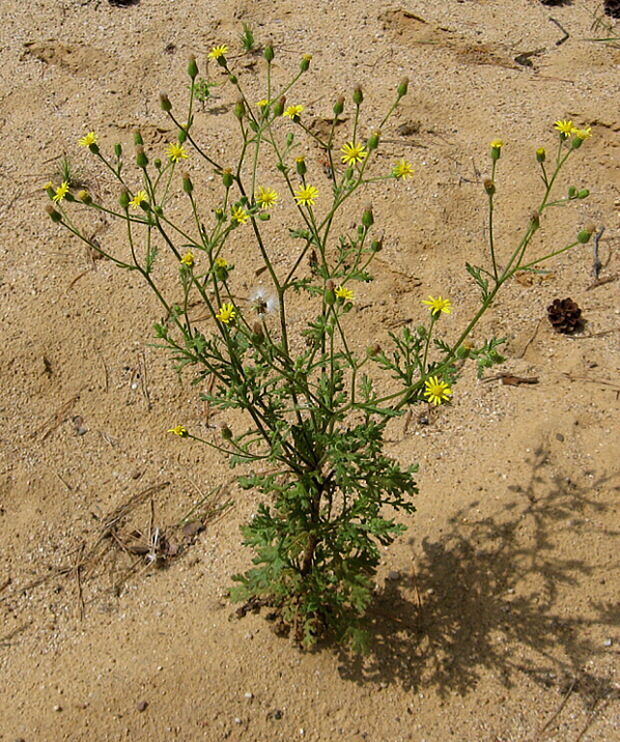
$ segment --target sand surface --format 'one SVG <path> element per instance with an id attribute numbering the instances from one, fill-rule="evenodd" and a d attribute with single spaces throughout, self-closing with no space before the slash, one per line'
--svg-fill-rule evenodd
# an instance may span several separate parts
<path id="1" fill-rule="evenodd" d="M 4 0 L 1 31 L 0 160 L 2 369 L 0 497 L 0 741 L 215 740 L 342 742 L 610 742 L 620 739 L 619 475 L 618 458 L 619 363 L 620 47 L 588 40 L 603 3 L 586 0 L 551 8 L 535 0 L 405 0 L 398 2 L 255 0 L 147 0 L 116 8 L 104 0 Z M 239 490 L 226 463 L 197 445 L 164 433 L 178 422 L 208 433 L 204 407 L 187 376 L 179 380 L 168 355 L 148 345 L 161 310 L 136 277 L 98 259 L 46 216 L 43 183 L 56 177 L 57 160 L 66 152 L 81 180 L 101 199 L 117 198 L 112 182 L 75 140 L 94 129 L 108 151 L 118 140 L 131 152 L 133 128 L 140 127 L 150 152 L 162 152 L 175 135 L 157 103 L 158 90 L 166 89 L 179 108 L 187 92 L 186 59 L 194 52 L 203 71 L 212 45 L 227 44 L 244 85 L 259 99 L 263 60 L 239 57 L 241 24 L 251 23 L 258 41 L 273 40 L 280 80 L 309 52 L 313 66 L 294 96 L 312 119 L 328 118 L 335 97 L 363 85 L 366 134 L 377 123 L 399 79 L 410 76 L 410 93 L 386 130 L 381 163 L 405 157 L 416 167 L 416 178 L 373 192 L 375 222 L 386 234 L 375 278 L 352 314 L 355 348 L 386 341 L 388 331 L 423 317 L 422 297 L 449 295 L 456 308 L 444 326 L 455 337 L 478 301 L 463 264 L 480 261 L 485 245 L 485 193 L 491 139 L 505 140 L 498 183 L 498 241 L 506 255 L 540 196 L 533 150 L 556 142 L 551 124 L 560 117 L 593 131 L 571 163 L 563 184 L 591 188 L 591 197 L 546 216 L 537 244 L 550 250 L 569 241 L 587 221 L 606 228 L 600 243 L 601 283 L 593 287 L 591 244 L 555 259 L 546 275 L 525 277 L 507 287 L 475 336 L 507 336 L 505 372 L 539 381 L 513 387 L 496 378 L 480 383 L 469 366 L 449 407 L 422 409 L 390 428 L 388 450 L 404 464 L 420 461 L 418 512 L 405 520 L 410 529 L 384 555 L 371 616 L 374 640 L 368 657 L 352 658 L 327 645 L 306 654 L 272 631 L 263 614 L 237 618 L 226 596 L 231 574 L 248 567 L 252 554 L 240 547 L 239 527 L 255 511 L 255 496 Z M 100 537 L 110 516 L 119 518 L 125 534 L 162 529 L 180 554 L 159 570 Z M 224 85 L 196 116 L 202 142 L 220 157 L 231 157 L 234 93 Z M 581 306 L 586 325 L 572 337 L 554 333 L 545 314 L 552 299 L 570 297 Z M 121 253 L 126 249 L 122 228 L 102 219 L 91 226 L 102 246 Z M 185 533 L 175 525 L 210 492 L 212 509 L 197 508 L 207 525 L 200 533 Z M 240 237 L 237 278 L 240 295 L 253 289 L 255 258 L 244 258 Z M 272 234 L 277 265 L 290 259 L 285 219 L 275 219 Z M 314 148 L 305 149 L 320 188 L 330 188 Z"/>

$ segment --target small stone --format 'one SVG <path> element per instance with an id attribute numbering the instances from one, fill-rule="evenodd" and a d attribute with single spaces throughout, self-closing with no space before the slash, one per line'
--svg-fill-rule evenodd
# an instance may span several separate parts
<path id="1" fill-rule="evenodd" d="M 148 706 L 148 702 L 144 700 L 141 701 L 136 704 L 137 711 L 141 713 L 145 711 L 146 710 Z"/>
<path id="2" fill-rule="evenodd" d="M 435 592 L 433 588 L 429 588 L 425 591 L 427 595 L 433 595 L 434 593 Z"/>
<path id="3" fill-rule="evenodd" d="M 611 647 L 613 642 L 611 638 L 608 638 L 604 640 L 603 645 L 606 647 Z"/>
<path id="4" fill-rule="evenodd" d="M 241 724 L 242 722 L 241 718 L 237 717 L 234 718 L 234 723 L 237 724 Z"/>
<path id="5" fill-rule="evenodd" d="M 131 477 L 133 480 L 137 480 L 138 479 L 142 476 L 142 472 L 140 470 L 136 469 L 131 473 Z"/>
<path id="6" fill-rule="evenodd" d="M 60 712 L 64 709 L 61 708 L 63 707 L 59 705 L 55 705 L 53 708 L 54 711 L 56 712 Z"/>
<path id="7" fill-rule="evenodd" d="M 251 699 L 254 697 L 252 692 L 246 692 L 244 695 L 246 699 Z"/>
<path id="8" fill-rule="evenodd" d="M 276 709 L 273 715 L 274 719 L 281 720 L 283 717 L 283 711 L 279 709 Z"/>
<path id="9" fill-rule="evenodd" d="M 563 434 L 559 433 L 557 433 L 555 437 L 559 442 L 563 442 L 565 439 Z"/>

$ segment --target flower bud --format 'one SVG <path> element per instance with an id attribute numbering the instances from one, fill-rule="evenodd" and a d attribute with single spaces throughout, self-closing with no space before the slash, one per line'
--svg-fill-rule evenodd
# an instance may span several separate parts
<path id="1" fill-rule="evenodd" d="M 578 233 L 577 237 L 577 241 L 582 244 L 586 244 L 589 240 L 592 234 L 596 230 L 596 226 L 590 222 L 584 229 Z"/>
<path id="2" fill-rule="evenodd" d="M 398 98 L 400 99 L 406 95 L 408 91 L 409 79 L 405 76 L 400 82 L 397 89 Z"/>
<path id="3" fill-rule="evenodd" d="M 381 238 L 380 240 L 376 240 L 372 241 L 371 246 L 371 250 L 374 252 L 380 252 L 383 248 L 383 241 Z"/>
<path id="4" fill-rule="evenodd" d="M 568 189 L 568 197 L 572 199 L 573 197 L 574 199 L 577 194 L 577 190 L 576 187 L 572 186 L 571 185 Z"/>
<path id="5" fill-rule="evenodd" d="M 191 79 L 194 80 L 198 74 L 198 69 L 195 55 L 191 54 L 188 61 L 187 72 Z"/>
<path id="6" fill-rule="evenodd" d="M 99 154 L 100 149 L 97 143 L 94 142 L 88 145 L 88 147 L 89 151 L 94 154 Z"/>
<path id="7" fill-rule="evenodd" d="M 583 143 L 584 140 L 580 137 L 578 136 L 574 136 L 571 142 L 571 148 L 575 150 L 579 148 Z"/>
<path id="8" fill-rule="evenodd" d="M 305 54 L 302 58 L 301 62 L 300 63 L 300 68 L 301 72 L 305 72 L 309 69 L 311 58 L 312 60 L 312 55 L 310 54 Z"/>
<path id="9" fill-rule="evenodd" d="M 80 190 L 77 195 L 79 200 L 85 204 L 89 205 L 92 204 L 93 200 L 91 196 L 87 190 Z"/>
<path id="10" fill-rule="evenodd" d="M 157 158 L 154 161 L 154 167 L 158 170 L 160 170 L 162 165 L 162 163 L 161 159 Z"/>
<path id="11" fill-rule="evenodd" d="M 229 82 L 234 85 L 237 85 L 238 81 L 238 80 L 237 76 L 231 73 L 230 73 L 228 77 Z"/>
<path id="12" fill-rule="evenodd" d="M 226 221 L 227 217 L 227 216 L 226 212 L 221 208 L 217 208 L 219 209 L 215 209 L 215 213 L 216 219 L 221 222 L 222 222 Z"/>
<path id="13" fill-rule="evenodd" d="M 335 304 L 336 298 L 335 289 L 334 284 L 332 280 L 328 280 L 326 284 L 325 299 L 326 304 L 331 305 Z"/>
<path id="14" fill-rule="evenodd" d="M 55 195 L 56 192 L 54 187 L 52 183 L 50 182 L 45 188 L 47 195 L 52 199 Z"/>
<path id="15" fill-rule="evenodd" d="M 531 213 L 530 218 L 530 223 L 532 227 L 537 229 L 539 227 L 540 221 L 540 215 L 538 211 L 534 209 Z"/>
<path id="16" fill-rule="evenodd" d="M 232 431 L 229 426 L 225 423 L 224 423 L 221 428 L 221 435 L 224 440 L 231 440 L 233 435 Z"/>
<path id="17" fill-rule="evenodd" d="M 115 143 L 114 146 L 114 151 L 116 158 L 120 158 L 122 154 L 122 145 L 119 143 Z"/>
<path id="18" fill-rule="evenodd" d="M 227 60 L 224 54 L 222 54 L 218 56 L 217 55 L 216 60 L 217 64 L 222 67 L 225 68 L 227 67 Z"/>
<path id="19" fill-rule="evenodd" d="M 269 63 L 273 62 L 274 56 L 274 51 L 272 46 L 269 42 L 265 47 L 263 51 L 263 56 L 265 60 Z"/>
<path id="20" fill-rule="evenodd" d="M 344 175 L 345 182 L 352 179 L 354 174 L 354 170 L 353 167 L 349 167 L 345 170 Z"/>
<path id="21" fill-rule="evenodd" d="M 485 179 L 484 182 L 484 188 L 487 194 L 491 196 L 495 194 L 496 190 L 495 184 L 493 180 L 491 179 Z"/>
<path id="22" fill-rule="evenodd" d="M 282 115 L 284 111 L 286 102 L 286 96 L 281 96 L 279 100 L 274 104 L 273 109 L 274 117 L 278 117 Z"/>
<path id="23" fill-rule="evenodd" d="M 67 192 L 64 197 L 64 199 L 68 202 L 75 202 L 76 199 L 75 198 L 71 191 L 67 191 Z"/>
<path id="24" fill-rule="evenodd" d="M 383 352 L 381 347 L 378 343 L 374 343 L 374 344 L 368 347 L 367 350 L 367 355 L 371 358 L 373 358 L 379 355 Z"/>
<path id="25" fill-rule="evenodd" d="M 224 185 L 227 189 L 231 187 L 234 181 L 232 173 L 230 169 L 226 169 L 222 171 L 222 180 Z"/>
<path id="26" fill-rule="evenodd" d="M 271 217 L 269 213 L 265 212 L 262 212 L 258 214 L 258 219 L 265 222 L 269 220 Z"/>
<path id="27" fill-rule="evenodd" d="M 296 168 L 298 174 L 303 177 L 307 173 L 307 169 L 304 156 L 299 157 L 295 158 Z"/>
<path id="28" fill-rule="evenodd" d="M 354 102 L 358 107 L 363 101 L 363 94 L 361 86 L 358 85 L 354 88 L 352 96 Z"/>
<path id="29" fill-rule="evenodd" d="M 244 100 L 240 99 L 236 101 L 234 108 L 234 114 L 237 119 L 241 121 L 243 119 L 245 112 Z"/>
<path id="30" fill-rule="evenodd" d="M 260 322 L 255 322 L 252 329 L 252 342 L 256 345 L 261 345 L 265 338 L 263 328 Z"/>
<path id="31" fill-rule="evenodd" d="M 160 92 L 159 96 L 160 104 L 161 109 L 166 112 L 171 112 L 172 106 L 170 100 L 166 92 Z"/>
<path id="32" fill-rule="evenodd" d="M 545 161 L 546 157 L 546 153 L 545 148 L 541 147 L 536 150 L 536 158 L 539 163 L 543 163 Z"/>
<path id="33" fill-rule="evenodd" d="M 369 151 L 375 150 L 378 146 L 381 133 L 378 129 L 372 133 L 367 142 L 367 147 Z"/>
<path id="34" fill-rule="evenodd" d="M 143 169 L 147 167 L 148 163 L 148 159 L 145 153 L 143 146 L 139 145 L 136 150 L 136 162 L 137 166 Z"/>
<path id="35" fill-rule="evenodd" d="M 136 129 L 135 129 L 133 133 L 134 145 L 136 146 L 140 146 L 144 144 L 144 143 L 140 130 Z"/>
<path id="36" fill-rule="evenodd" d="M 50 204 L 46 205 L 46 210 L 53 222 L 58 223 L 62 222 L 62 215 Z"/>
<path id="37" fill-rule="evenodd" d="M 339 96 L 333 106 L 333 111 L 335 116 L 341 115 L 344 109 L 344 102 L 345 100 L 343 96 Z"/>
<path id="38" fill-rule="evenodd" d="M 125 187 L 123 187 L 119 196 L 119 203 L 121 207 L 126 211 L 129 207 L 130 200 L 130 195 L 129 190 Z"/>
<path id="39" fill-rule="evenodd" d="M 187 139 L 187 131 L 185 127 L 178 129 L 177 136 L 177 140 L 179 144 L 183 144 Z"/>
<path id="40" fill-rule="evenodd" d="M 373 225 L 374 221 L 372 206 L 368 205 L 365 209 L 362 216 L 362 223 L 364 227 L 369 228 Z"/>
<path id="41" fill-rule="evenodd" d="M 591 192 L 587 189 L 583 189 L 579 191 L 578 190 L 577 197 L 580 199 L 584 199 L 588 197 L 590 193 Z"/>
<path id="42" fill-rule="evenodd" d="M 182 177 L 182 186 L 183 190 L 186 194 L 191 195 L 193 191 L 193 184 L 190 177 L 189 173 L 185 172 Z"/>

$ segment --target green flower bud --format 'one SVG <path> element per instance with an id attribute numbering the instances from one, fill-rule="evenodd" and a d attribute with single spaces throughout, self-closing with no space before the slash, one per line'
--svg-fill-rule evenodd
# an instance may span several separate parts
<path id="1" fill-rule="evenodd" d="M 365 209 L 362 216 L 362 223 L 364 227 L 369 228 L 373 225 L 374 221 L 373 211 L 372 210 L 372 206 L 368 205 Z"/>
<path id="2" fill-rule="evenodd" d="M 154 211 L 157 216 L 163 216 L 163 207 L 160 205 L 158 205 L 154 207 Z M 143 210 L 147 212 L 150 210 L 150 206 L 148 202 L 144 202 L 140 205 Z"/>
<path id="3" fill-rule="evenodd" d="M 282 115 L 284 111 L 286 102 L 286 96 L 281 96 L 279 100 L 274 104 L 273 109 L 274 117 L 278 117 Z"/>
<path id="4" fill-rule="evenodd" d="M 133 133 L 134 145 L 136 146 L 140 146 L 144 144 L 144 142 L 141 133 L 137 128 Z"/>
<path id="5" fill-rule="evenodd" d="M 219 208 L 214 211 L 217 220 L 221 222 L 226 221 L 227 217 L 227 216 L 226 212 L 221 208 Z"/>
<path id="6" fill-rule="evenodd" d="M 224 423 L 221 428 L 221 434 L 223 439 L 226 440 L 231 440 L 233 436 L 233 434 L 231 430 L 228 425 Z"/>
<path id="7" fill-rule="evenodd" d="M 540 221 L 540 215 L 538 211 L 534 210 L 531 214 L 530 219 L 530 223 L 532 227 L 537 229 L 539 227 Z"/>
<path id="8" fill-rule="evenodd" d="M 198 69 L 195 55 L 190 55 L 187 68 L 187 72 L 191 79 L 194 80 L 198 74 Z"/>
<path id="9" fill-rule="evenodd" d="M 153 163 L 155 168 L 158 170 L 160 170 L 162 166 L 162 162 L 161 159 L 157 158 L 156 158 Z"/>
<path id="10" fill-rule="evenodd" d="M 304 156 L 300 156 L 295 159 L 296 165 L 296 169 L 298 174 L 303 177 L 307 173 L 307 169 Z"/>
<path id="11" fill-rule="evenodd" d="M 237 85 L 238 80 L 237 76 L 231 73 L 228 77 L 229 82 L 234 85 Z"/>
<path id="12" fill-rule="evenodd" d="M 408 91 L 409 79 L 405 76 L 400 82 L 397 89 L 398 98 L 400 99 L 406 95 Z"/>
<path id="13" fill-rule="evenodd" d="M 171 112 L 172 106 L 170 100 L 166 92 L 160 92 L 159 96 L 160 104 L 161 109 L 166 112 Z"/>
<path id="14" fill-rule="evenodd" d="M 179 144 L 183 144 L 187 139 L 187 130 L 184 128 L 180 128 L 177 133 L 177 139 L 179 143 Z"/>
<path id="15" fill-rule="evenodd" d="M 143 169 L 147 167 L 148 163 L 148 159 L 145 153 L 143 146 L 139 145 L 136 150 L 136 162 L 137 166 Z"/>
<path id="16" fill-rule="evenodd" d="M 587 189 L 582 189 L 577 193 L 577 197 L 580 199 L 584 199 L 588 197 L 590 193 L 591 192 Z"/>
<path id="17" fill-rule="evenodd" d="M 130 199 L 131 201 L 129 190 L 124 187 L 121 191 L 119 198 L 119 203 L 122 209 L 127 210 L 129 207 Z"/>
<path id="18" fill-rule="evenodd" d="M 216 61 L 221 67 L 226 68 L 227 66 L 227 60 L 224 54 L 222 54 L 216 58 Z"/>
<path id="19" fill-rule="evenodd" d="M 186 194 L 191 195 L 193 191 L 193 184 L 190 177 L 189 173 L 184 173 L 182 177 L 182 185 L 183 189 Z"/>
<path id="20" fill-rule="evenodd" d="M 52 185 L 48 185 L 45 190 L 50 199 L 54 197 L 56 192 L 55 191 L 54 187 Z"/>
<path id="21" fill-rule="evenodd" d="M 354 103 L 358 106 L 362 104 L 364 98 L 361 86 L 357 85 L 354 89 L 352 95 Z"/>
<path id="22" fill-rule="evenodd" d="M 305 72 L 309 69 L 311 58 L 312 60 L 312 55 L 310 54 L 305 54 L 302 58 L 301 62 L 300 63 L 300 68 L 301 72 Z"/>
<path id="23" fill-rule="evenodd" d="M 382 239 L 380 240 L 376 240 L 372 241 L 371 246 L 371 250 L 374 252 L 378 252 L 382 250 L 383 248 L 383 241 Z"/>
<path id="24" fill-rule="evenodd" d="M 78 199 L 83 203 L 87 205 L 93 204 L 93 200 L 91 196 L 88 191 L 84 190 L 80 190 L 78 193 Z"/>
<path id="25" fill-rule="evenodd" d="M 224 185 L 227 189 L 231 187 L 234 181 L 232 173 L 230 169 L 226 169 L 222 171 L 222 180 Z"/>
<path id="26" fill-rule="evenodd" d="M 375 150 L 378 147 L 381 133 L 378 129 L 372 133 L 367 142 L 367 147 L 369 151 Z"/>
<path id="27" fill-rule="evenodd" d="M 339 96 L 333 106 L 333 112 L 336 117 L 342 114 L 344 109 L 344 104 L 345 100 L 343 96 Z"/>
<path id="28" fill-rule="evenodd" d="M 545 161 L 546 157 L 546 152 L 544 148 L 541 147 L 536 150 L 536 158 L 539 163 L 543 163 Z"/>
<path id="29" fill-rule="evenodd" d="M 274 51 L 272 46 L 269 42 L 265 47 L 263 51 L 263 55 L 265 60 L 269 63 L 273 62 L 274 56 Z"/>
<path id="30" fill-rule="evenodd" d="M 583 143 L 584 140 L 580 137 L 576 136 L 572 138 L 571 144 L 571 148 L 575 150 L 579 148 Z"/>
<path id="31" fill-rule="evenodd" d="M 114 151 L 116 158 L 120 158 L 122 154 L 122 145 L 119 143 L 115 143 L 114 146 Z"/>
<path id="32" fill-rule="evenodd" d="M 325 299 L 326 304 L 333 305 L 336 301 L 336 297 L 334 284 L 332 280 L 328 280 L 326 284 Z"/>
<path id="33" fill-rule="evenodd" d="M 568 189 L 568 197 L 572 199 L 573 198 L 577 195 L 577 191 L 576 187 L 572 186 L 571 185 Z"/>
<path id="34" fill-rule="evenodd" d="M 344 172 L 344 176 L 345 180 L 350 180 L 352 179 L 354 174 L 354 170 L 352 167 L 348 167 Z"/>
<path id="35" fill-rule="evenodd" d="M 484 188 L 487 194 L 491 196 L 495 194 L 496 190 L 495 184 L 493 180 L 491 179 L 485 179 L 484 182 Z"/>
<path id="36" fill-rule="evenodd" d="M 591 235 L 592 235 L 596 228 L 594 224 L 588 224 L 583 230 L 578 233 L 577 237 L 577 241 L 582 244 L 586 244 L 590 239 Z"/>
<path id="37" fill-rule="evenodd" d="M 248 123 L 251 130 L 255 132 L 256 132 L 259 130 L 259 126 L 254 120 L 250 119 Z"/>
<path id="38" fill-rule="evenodd" d="M 71 191 L 68 191 L 65 195 L 64 197 L 67 202 L 75 202 L 76 199 L 75 198 Z"/>
<path id="39" fill-rule="evenodd" d="M 244 116 L 245 112 L 245 108 L 243 100 L 240 99 L 236 101 L 234 108 L 234 115 L 239 119 L 237 120 L 242 120 Z"/>
<path id="40" fill-rule="evenodd" d="M 262 212 L 258 214 L 259 221 L 260 220 L 265 222 L 267 221 L 271 218 L 270 214 L 266 212 Z"/>
<path id="41" fill-rule="evenodd" d="M 58 223 L 62 222 L 62 215 L 50 204 L 46 205 L 46 210 L 53 222 Z"/>
<path id="42" fill-rule="evenodd" d="M 380 355 L 383 352 L 381 346 L 377 343 L 375 343 L 367 348 L 367 353 L 368 357 L 373 358 Z"/>
<path id="43" fill-rule="evenodd" d="M 97 143 L 92 143 L 88 145 L 88 148 L 92 154 L 99 154 L 100 149 Z"/>

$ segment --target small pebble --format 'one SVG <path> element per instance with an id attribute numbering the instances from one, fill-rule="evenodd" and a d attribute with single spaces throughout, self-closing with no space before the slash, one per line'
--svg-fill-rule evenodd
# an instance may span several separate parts
<path id="1" fill-rule="evenodd" d="M 247 692 L 243 695 L 248 699 L 252 699 L 253 697 L 253 693 L 251 692 Z"/>
<path id="2" fill-rule="evenodd" d="M 278 720 L 279 720 L 283 718 L 283 712 L 280 710 L 278 709 L 274 712 L 273 717 Z"/>
<path id="3" fill-rule="evenodd" d="M 604 640 L 603 644 L 605 647 L 609 647 L 612 646 L 612 642 L 613 643 L 611 638 L 606 638 L 608 639 Z"/>
<path id="4" fill-rule="evenodd" d="M 237 717 L 234 718 L 234 723 L 239 724 L 243 723 L 242 722 L 241 718 Z"/>
<path id="5" fill-rule="evenodd" d="M 564 440 L 564 435 L 560 433 L 558 433 L 556 434 L 556 438 L 559 442 L 563 442 Z"/>
<path id="6" fill-rule="evenodd" d="M 138 702 L 136 706 L 138 712 L 143 712 L 147 709 L 148 705 L 148 701 L 143 700 L 139 702 Z"/>
<path id="7" fill-rule="evenodd" d="M 55 705 L 53 708 L 54 711 L 57 712 L 61 712 L 62 710 L 62 706 L 58 705 Z"/>

